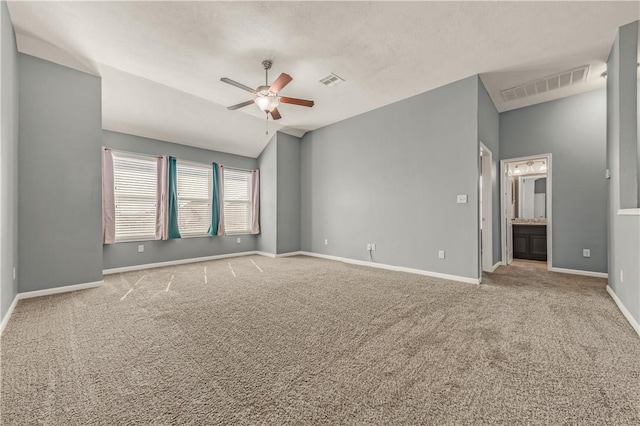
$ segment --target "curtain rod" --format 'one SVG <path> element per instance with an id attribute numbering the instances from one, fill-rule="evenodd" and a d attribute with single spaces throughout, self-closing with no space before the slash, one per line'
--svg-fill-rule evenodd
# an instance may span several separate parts
<path id="1" fill-rule="evenodd" d="M 102 146 L 105 148 L 114 151 L 132 155 L 141 156 L 148 156 L 156 158 L 162 156 L 162 155 L 142 153 L 140 152 L 134 152 L 116 148 L 112 148 L 107 146 Z M 219 166 L 223 166 L 226 168 L 243 171 L 250 172 L 259 168 L 253 169 L 247 169 L 236 167 L 231 166 L 227 166 L 218 162 Z M 198 161 L 184 160 L 183 161 L 201 164 L 211 165 L 211 163 L 202 163 Z M 181 159 L 175 157 L 179 160 Z"/>

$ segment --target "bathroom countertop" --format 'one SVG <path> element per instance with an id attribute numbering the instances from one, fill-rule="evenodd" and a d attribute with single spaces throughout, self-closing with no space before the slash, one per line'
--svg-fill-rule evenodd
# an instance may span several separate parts
<path id="1" fill-rule="evenodd" d="M 537 226 L 546 226 L 547 224 L 547 222 L 528 222 L 512 221 L 512 225 L 518 225 Z"/>

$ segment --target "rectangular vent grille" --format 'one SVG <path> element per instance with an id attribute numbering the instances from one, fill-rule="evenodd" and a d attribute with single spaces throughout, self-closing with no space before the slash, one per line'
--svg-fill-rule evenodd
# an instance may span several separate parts
<path id="1" fill-rule="evenodd" d="M 318 81 L 328 87 L 334 86 L 345 81 L 345 80 L 333 73 L 332 73 L 328 75 Z"/>
<path id="2" fill-rule="evenodd" d="M 585 65 L 578 68 L 563 72 L 515 87 L 501 91 L 502 99 L 507 102 L 565 87 L 586 81 L 590 66 Z"/>

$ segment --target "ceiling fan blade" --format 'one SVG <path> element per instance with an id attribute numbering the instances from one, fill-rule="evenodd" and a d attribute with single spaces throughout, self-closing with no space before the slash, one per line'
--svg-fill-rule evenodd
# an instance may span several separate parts
<path id="1" fill-rule="evenodd" d="M 275 108 L 271 111 L 270 115 L 271 114 L 273 120 L 278 120 L 282 117 L 281 116 L 277 108 Z"/>
<path id="2" fill-rule="evenodd" d="M 292 81 L 292 77 L 285 73 L 281 73 L 279 77 L 273 82 L 269 89 L 269 91 L 274 92 L 272 93 L 277 93 L 285 87 L 288 83 Z"/>
<path id="3" fill-rule="evenodd" d="M 254 101 L 253 99 L 242 103 L 227 107 L 228 110 L 234 110 L 250 105 L 255 103 L 255 99 Z"/>
<path id="4" fill-rule="evenodd" d="M 256 90 L 242 84 L 230 79 L 226 78 L 221 78 L 221 81 L 239 88 L 241 89 L 249 92 L 255 94 L 257 93 Z"/>
<path id="5" fill-rule="evenodd" d="M 314 106 L 314 101 L 301 99 L 285 97 L 280 97 L 280 102 L 284 103 L 293 104 L 301 106 L 312 107 Z"/>

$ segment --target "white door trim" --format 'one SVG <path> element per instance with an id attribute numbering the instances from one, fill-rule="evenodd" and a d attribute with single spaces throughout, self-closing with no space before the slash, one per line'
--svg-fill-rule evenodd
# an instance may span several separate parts
<path id="1" fill-rule="evenodd" d="M 505 186 L 507 182 L 504 172 L 506 163 L 517 162 L 539 159 L 543 158 L 547 160 L 547 185 L 546 189 L 547 209 L 546 213 L 547 219 L 547 270 L 551 271 L 553 267 L 552 236 L 552 207 L 553 203 L 552 190 L 552 153 L 505 159 L 500 161 L 501 197 L 502 207 L 508 200 L 505 199 Z M 504 208 L 501 208 L 501 228 L 502 232 L 501 239 L 503 262 L 507 260 L 506 245 L 506 219 L 504 213 Z"/>
<path id="2" fill-rule="evenodd" d="M 479 253 L 480 277 L 482 277 L 482 272 L 494 272 L 492 240 L 493 236 L 492 223 L 493 212 L 492 211 L 493 200 L 492 171 L 492 152 L 485 144 L 480 141 L 479 145 L 480 165 L 482 171 L 479 176 L 479 200 L 483 200 L 479 204 L 479 226 L 480 230 Z M 488 160 L 485 165 L 488 163 L 488 174 L 483 164 L 483 156 L 481 152 L 487 153 Z M 486 219 L 483 224 L 483 217 Z M 482 186 L 480 184 L 482 179 Z"/>

